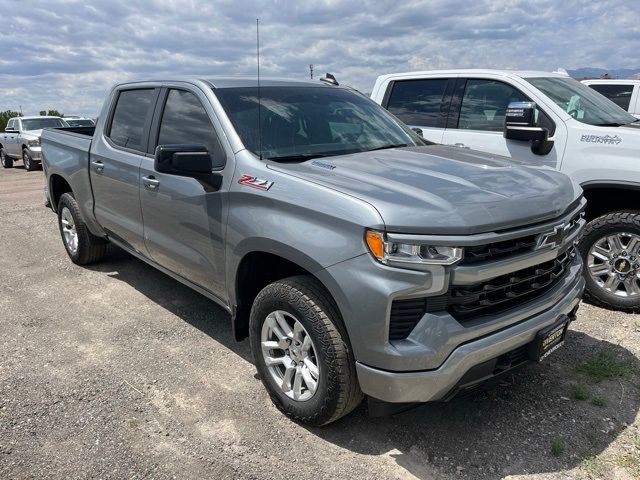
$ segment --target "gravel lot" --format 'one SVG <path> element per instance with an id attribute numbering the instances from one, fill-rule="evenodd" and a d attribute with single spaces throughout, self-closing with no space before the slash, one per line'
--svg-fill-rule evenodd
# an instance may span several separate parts
<path id="1" fill-rule="evenodd" d="M 312 478 L 389 478 L 393 479 L 476 478 L 602 478 L 623 479 L 640 478 L 640 315 L 626 315 L 583 305 L 569 335 L 567 345 L 542 364 L 523 369 L 497 388 L 470 399 L 424 406 L 392 417 L 369 419 L 364 404 L 348 417 L 324 429 L 305 428 L 286 419 L 271 404 L 254 370 L 247 341 L 237 344 L 231 337 L 228 316 L 214 303 L 115 248 L 104 263 L 86 269 L 69 262 L 58 234 L 55 216 L 43 206 L 43 172 L 27 172 L 21 167 L 0 171 L 0 277 L 0 479 L 27 478 Z"/>

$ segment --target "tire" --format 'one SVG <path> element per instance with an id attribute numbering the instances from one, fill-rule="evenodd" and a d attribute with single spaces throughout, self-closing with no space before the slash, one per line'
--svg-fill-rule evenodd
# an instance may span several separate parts
<path id="1" fill-rule="evenodd" d="M 595 305 L 614 310 L 632 313 L 640 313 L 640 212 L 614 212 L 594 219 L 587 225 L 580 240 L 579 250 L 585 265 L 584 270 L 586 285 L 585 300 Z"/>
<path id="2" fill-rule="evenodd" d="M 267 286 L 257 295 L 251 310 L 249 327 L 251 348 L 259 375 L 275 406 L 288 417 L 305 424 L 315 426 L 325 425 L 335 421 L 352 411 L 364 399 L 356 377 L 355 361 L 345 333 L 341 333 L 338 311 L 326 290 L 317 280 L 308 276 L 296 276 L 277 281 Z M 282 378 L 274 378 L 273 370 L 267 366 L 265 356 L 280 358 L 297 359 L 293 352 L 295 348 L 292 343 L 290 356 L 282 349 L 269 350 L 264 355 L 262 345 L 265 331 L 270 331 L 268 317 L 279 311 L 291 325 L 291 318 L 300 323 L 311 342 L 311 349 L 316 355 L 310 359 L 319 367 L 312 379 L 317 378 L 315 391 L 310 398 L 302 400 L 310 391 L 308 380 L 303 380 L 307 389 L 299 399 L 295 399 L 295 376 L 307 366 L 307 359 L 299 363 L 291 379 L 292 389 L 287 395 L 281 386 L 287 370 L 284 362 L 273 367 L 283 369 Z M 300 352 L 307 341 L 303 340 Z M 283 353 L 282 357 L 277 357 L 278 352 Z M 296 338 L 294 333 L 291 339 Z"/>
<path id="3" fill-rule="evenodd" d="M 66 250 L 72 262 L 79 265 L 85 265 L 97 262 L 103 259 L 105 255 L 107 246 L 107 241 L 92 234 L 88 229 L 80 213 L 79 208 L 75 199 L 71 193 L 66 193 L 61 196 L 59 201 L 57 210 L 58 214 L 58 224 L 62 240 Z M 75 243 L 73 240 L 74 235 L 71 232 L 75 232 Z"/>
<path id="4" fill-rule="evenodd" d="M 0 147 L 0 161 L 1 165 L 5 168 L 12 168 L 13 166 L 13 159 L 7 156 L 4 149 Z"/>
<path id="5" fill-rule="evenodd" d="M 33 171 L 38 167 L 38 163 L 33 161 L 30 156 L 27 149 L 25 148 L 22 152 L 22 157 L 24 166 L 27 171 Z"/>

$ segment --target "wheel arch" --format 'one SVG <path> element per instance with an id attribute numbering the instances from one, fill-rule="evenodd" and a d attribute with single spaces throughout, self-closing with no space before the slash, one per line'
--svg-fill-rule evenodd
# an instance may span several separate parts
<path id="1" fill-rule="evenodd" d="M 56 174 L 52 174 L 49 179 L 49 188 L 50 198 L 53 210 L 57 213 L 57 209 L 60 198 L 64 193 L 74 193 L 70 185 L 66 179 L 60 175 Z"/>
<path id="2" fill-rule="evenodd" d="M 348 334 L 339 307 L 330 290 L 313 272 L 323 268 L 300 252 L 295 253 L 280 251 L 276 252 L 263 250 L 254 250 L 245 253 L 239 260 L 232 285 L 232 305 L 234 305 L 234 312 L 232 322 L 233 332 L 236 340 L 240 341 L 248 336 L 249 317 L 253 301 L 259 292 L 267 285 L 274 282 L 291 276 L 304 275 L 314 278 L 324 289 L 338 314 L 338 328 L 348 343 Z M 307 261 L 300 261 L 301 255 L 306 257 Z"/>
<path id="3" fill-rule="evenodd" d="M 602 215 L 617 211 L 640 211 L 640 183 L 630 182 L 588 182 L 581 185 L 584 191 L 584 195 L 587 200 L 586 213 L 586 220 L 590 221 Z"/>

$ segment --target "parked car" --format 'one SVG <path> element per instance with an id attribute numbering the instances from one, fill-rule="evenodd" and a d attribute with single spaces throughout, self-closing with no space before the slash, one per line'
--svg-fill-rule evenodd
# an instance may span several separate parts
<path id="1" fill-rule="evenodd" d="M 580 187 L 560 172 L 477 152 L 437 145 L 430 145 L 375 103 L 349 88 L 299 81 L 265 80 L 258 89 L 255 80 L 218 78 L 120 84 L 108 96 L 95 128 L 45 130 L 43 148 L 47 189 L 65 247 L 73 263 L 86 264 L 103 259 L 107 240 L 208 297 L 231 314 L 233 331 L 238 340 L 248 336 L 259 375 L 276 406 L 290 417 L 315 426 L 331 422 L 350 412 L 368 394 L 373 411 L 383 405 L 449 399 L 533 360 L 541 360 L 562 343 L 583 291 L 582 264 L 573 247 L 585 222 L 580 215 L 585 205 Z"/>
<path id="2" fill-rule="evenodd" d="M 454 145 L 528 161 L 534 164 L 550 166 L 572 176 L 583 187 L 587 200 L 586 217 L 589 223 L 580 243 L 580 251 L 586 264 L 587 296 L 594 302 L 607 307 L 630 312 L 640 312 L 640 172 L 638 161 L 640 146 L 640 121 L 591 89 L 565 75 L 555 73 L 500 70 L 451 70 L 402 73 L 380 76 L 375 84 L 371 97 L 409 125 L 420 128 L 424 137 L 433 142 Z"/>
<path id="3" fill-rule="evenodd" d="M 40 164 L 42 159 L 41 154 L 41 137 L 43 128 L 56 127 L 64 127 L 69 126 L 61 117 L 39 116 L 32 117 L 17 117 L 11 118 L 8 122 L 4 133 L 0 133 L 0 162 L 4 168 L 9 168 L 13 167 L 13 162 L 18 159 L 22 160 L 26 170 L 29 171 L 35 170 Z"/>
<path id="4" fill-rule="evenodd" d="M 615 103 L 619 106 L 633 115 L 637 118 L 640 118 L 640 80 L 630 80 L 622 79 L 618 80 L 608 79 L 591 79 L 589 80 L 583 80 L 582 82 Z"/>
<path id="5" fill-rule="evenodd" d="M 95 126 L 95 122 L 90 118 L 83 117 L 77 116 L 65 116 L 64 119 L 70 127 L 76 127 Z"/>

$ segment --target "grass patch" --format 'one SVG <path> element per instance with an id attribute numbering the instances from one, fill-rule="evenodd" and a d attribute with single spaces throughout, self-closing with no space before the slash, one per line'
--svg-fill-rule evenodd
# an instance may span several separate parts
<path id="1" fill-rule="evenodd" d="M 611 349 L 605 349 L 600 351 L 593 357 L 578 365 L 577 371 L 586 375 L 593 381 L 598 382 L 606 379 L 623 377 L 629 374 L 632 368 L 631 362 L 627 360 L 623 360 L 619 359 L 617 353 Z"/>
<path id="2" fill-rule="evenodd" d="M 596 397 L 591 400 L 591 403 L 595 406 L 601 407 L 605 407 L 607 404 L 607 403 L 606 399 L 600 397 Z"/>
<path id="3" fill-rule="evenodd" d="M 556 457 L 560 456 L 563 452 L 565 448 L 564 440 L 563 440 L 561 436 L 557 436 L 555 437 L 554 437 L 551 443 L 551 454 Z"/>
<path id="4" fill-rule="evenodd" d="M 577 384 L 572 387 L 571 391 L 571 395 L 574 399 L 582 401 L 589 399 L 590 395 L 588 388 L 583 384 Z"/>

